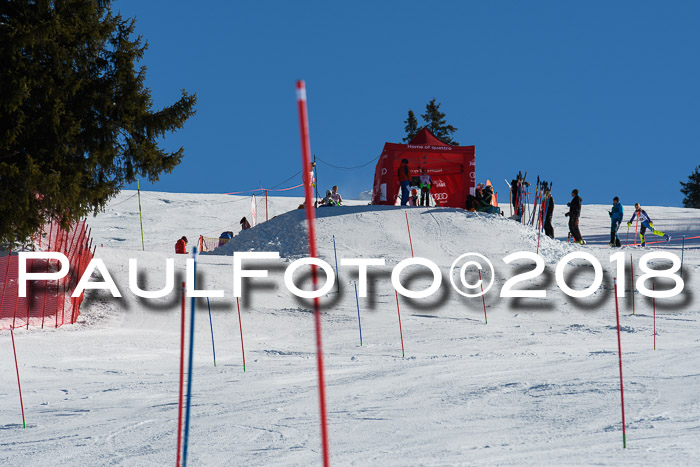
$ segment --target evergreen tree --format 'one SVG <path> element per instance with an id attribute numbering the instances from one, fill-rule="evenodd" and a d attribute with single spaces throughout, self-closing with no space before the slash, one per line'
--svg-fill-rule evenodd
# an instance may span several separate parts
<path id="1" fill-rule="evenodd" d="M 457 146 L 459 142 L 452 140 L 452 134 L 458 129 L 450 125 L 446 125 L 445 114 L 439 110 L 441 103 L 436 103 L 434 98 L 426 105 L 426 110 L 425 114 L 421 115 L 426 124 L 426 128 L 431 131 L 432 134 L 445 143 L 448 144 Z"/>
<path id="2" fill-rule="evenodd" d="M 168 153 L 159 146 L 159 141 L 166 133 L 181 128 L 186 120 L 195 113 L 196 96 L 183 90 L 180 98 L 171 105 L 158 110 L 152 108 L 151 91 L 144 85 L 146 67 L 135 68 L 147 49 L 140 36 L 133 37 L 135 20 L 110 12 L 110 0 L 17 0 L 0 3 L 0 163 L 0 244 L 27 240 L 49 218 L 60 219 L 65 226 L 91 212 L 96 213 L 128 183 L 135 181 L 138 175 L 156 182 L 162 172 L 171 172 L 183 158 L 183 149 Z"/>
<path id="3" fill-rule="evenodd" d="M 405 128 L 406 136 L 401 140 L 405 143 L 410 142 L 418 133 L 421 128 L 418 126 L 418 122 L 416 116 L 412 110 L 408 110 L 408 116 L 404 123 L 406 124 L 404 130 Z"/>
<path id="4" fill-rule="evenodd" d="M 688 178 L 688 183 L 680 182 L 682 186 L 681 191 L 685 196 L 683 202 L 684 207 L 700 209 L 700 166 L 698 166 Z"/>

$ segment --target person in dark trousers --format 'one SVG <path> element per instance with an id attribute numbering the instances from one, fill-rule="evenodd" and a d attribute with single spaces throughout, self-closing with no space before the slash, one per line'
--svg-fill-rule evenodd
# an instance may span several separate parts
<path id="1" fill-rule="evenodd" d="M 545 211 L 544 226 L 545 235 L 546 235 L 554 240 L 554 229 L 552 223 L 552 219 L 555 205 L 554 200 L 549 189 L 544 190 L 544 196 L 545 200 L 544 207 Z"/>
<path id="2" fill-rule="evenodd" d="M 403 159 L 400 164 L 398 171 L 398 178 L 400 183 L 401 191 L 401 205 L 406 206 L 408 202 L 409 197 L 410 185 L 410 181 L 408 165 L 408 159 Z"/>
<path id="3" fill-rule="evenodd" d="M 421 174 L 419 178 L 420 182 L 420 206 L 430 206 L 430 192 L 433 184 L 432 179 L 427 173 L 424 167 Z"/>
<path id="4" fill-rule="evenodd" d="M 633 215 L 629 221 L 628 221 L 627 225 L 628 229 L 631 225 L 636 216 L 641 224 L 640 236 L 641 246 L 645 246 L 645 239 L 644 235 L 647 229 L 651 230 L 652 234 L 663 237 L 666 241 L 670 241 L 670 236 L 662 232 L 655 229 L 653 223 L 650 218 L 645 211 L 641 209 L 640 203 L 635 203 L 635 211 Z"/>
<path id="5" fill-rule="evenodd" d="M 176 242 L 175 247 L 175 253 L 178 254 L 187 254 L 186 247 L 188 240 L 186 236 L 184 236 Z"/>
<path id="6" fill-rule="evenodd" d="M 583 245 L 585 243 L 582 238 L 579 228 L 579 220 L 581 212 L 581 207 L 582 199 L 580 198 L 578 189 L 574 189 L 571 194 L 572 198 L 571 202 L 567 203 L 569 210 L 564 216 L 569 217 L 569 221 L 568 225 L 570 234 L 574 237 L 574 242 Z"/>
<path id="7" fill-rule="evenodd" d="M 622 222 L 624 214 L 622 205 L 619 201 L 619 199 L 617 196 L 613 198 L 613 204 L 612 208 L 609 213 L 611 220 L 611 229 L 610 246 L 615 247 L 621 247 L 621 242 L 618 236 L 618 230 Z"/>

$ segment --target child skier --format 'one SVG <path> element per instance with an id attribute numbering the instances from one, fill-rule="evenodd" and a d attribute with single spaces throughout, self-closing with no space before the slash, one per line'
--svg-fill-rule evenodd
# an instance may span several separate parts
<path id="1" fill-rule="evenodd" d="M 418 193 L 416 188 L 412 189 L 409 197 L 408 204 L 410 206 L 418 206 Z"/>
<path id="2" fill-rule="evenodd" d="M 635 203 L 635 211 L 633 215 L 627 224 L 628 229 L 630 227 L 633 220 L 637 217 L 642 226 L 640 230 L 640 236 L 641 246 L 644 247 L 645 245 L 645 239 L 644 235 L 647 228 L 655 235 L 665 238 L 667 242 L 670 241 L 670 236 L 662 232 L 655 229 L 653 223 L 650 218 L 645 211 L 641 209 L 640 203 Z"/>
<path id="3" fill-rule="evenodd" d="M 619 198 L 617 196 L 613 198 L 613 205 L 611 210 L 609 213 L 611 220 L 611 230 L 610 247 L 621 247 L 621 242 L 619 238 L 617 233 L 622 221 L 624 215 L 623 210 L 623 205 L 619 202 Z"/>

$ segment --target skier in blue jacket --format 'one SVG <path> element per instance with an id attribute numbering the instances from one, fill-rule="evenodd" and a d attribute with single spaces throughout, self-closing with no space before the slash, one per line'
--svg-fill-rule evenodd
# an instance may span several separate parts
<path id="1" fill-rule="evenodd" d="M 638 221 L 642 226 L 640 232 L 640 236 L 641 246 L 645 246 L 645 239 L 644 235 L 647 228 L 655 235 L 663 237 L 668 241 L 670 241 L 670 236 L 662 232 L 655 229 L 653 223 L 650 218 L 645 211 L 641 209 L 640 203 L 635 203 L 635 212 L 627 224 L 628 229 L 630 227 L 633 220 L 637 217 Z"/>
<path id="2" fill-rule="evenodd" d="M 624 214 L 622 205 L 619 201 L 619 199 L 617 196 L 613 198 L 613 205 L 611 210 L 609 213 L 611 220 L 611 231 L 610 246 L 615 247 L 621 247 L 621 242 L 618 236 L 618 230 L 622 222 Z"/>

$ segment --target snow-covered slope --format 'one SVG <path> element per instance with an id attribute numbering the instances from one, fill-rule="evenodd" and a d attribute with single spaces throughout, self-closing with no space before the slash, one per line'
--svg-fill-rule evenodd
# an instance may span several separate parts
<path id="1" fill-rule="evenodd" d="M 359 200 L 345 207 L 317 209 L 318 254 L 331 264 L 341 257 L 384 257 L 387 265 L 371 270 L 368 297 L 359 299 L 363 342 L 360 346 L 354 269 L 340 267 L 340 291 L 322 299 L 331 459 L 336 465 L 591 464 L 696 464 L 700 458 L 697 440 L 700 427 L 700 311 L 697 284 L 700 254 L 696 248 L 684 251 L 685 292 L 680 297 L 656 301 L 657 350 L 653 350 L 653 302 L 636 293 L 633 315 L 631 294 L 620 300 L 628 449 L 622 450 L 617 339 L 610 254 L 619 251 L 593 245 L 581 247 L 566 244 L 565 208 L 554 211 L 557 240 L 541 237 L 539 249 L 546 264 L 546 273 L 524 285 L 547 290 L 546 299 L 515 299 L 498 297 L 505 280 L 532 267 L 524 263 L 508 266 L 501 260 L 510 253 L 537 250 L 537 232 L 503 218 L 469 213 L 454 209 L 378 207 Z M 55 330 L 17 330 L 15 334 L 28 426 L 22 429 L 9 333 L 0 334 L 0 395 L 0 464 L 49 465 L 158 465 L 175 462 L 179 357 L 179 296 L 155 300 L 137 299 L 128 289 L 128 257 L 138 258 L 143 288 L 162 288 L 166 261 L 179 237 L 187 234 L 191 246 L 199 235 L 217 237 L 222 230 L 237 230 L 240 217 L 251 215 L 250 197 L 142 192 L 145 253 L 141 246 L 136 193 L 124 192 L 90 223 L 98 245 L 97 256 L 105 261 L 124 297 L 116 300 L 101 292 L 88 295 L 79 324 Z M 307 465 L 321 463 L 313 318 L 307 303 L 293 297 L 283 285 L 283 274 L 290 261 L 307 255 L 306 224 L 299 198 L 271 198 L 267 201 L 270 220 L 239 234 L 226 246 L 198 258 L 198 288 L 222 289 L 226 296 L 210 300 L 217 366 L 213 362 L 207 300 L 199 300 L 195 324 L 193 400 L 189 455 L 191 465 Z M 438 264 L 445 280 L 435 296 L 417 301 L 399 297 L 405 354 L 403 359 L 395 296 L 389 277 L 393 266 L 412 255 L 405 217 L 407 213 L 414 253 Z M 573 299 L 561 292 L 553 278 L 557 261 L 571 251 L 587 251 L 599 259 L 606 273 L 603 285 L 591 298 Z M 486 255 L 496 267 L 494 288 L 485 296 L 488 325 L 484 321 L 482 298 L 464 298 L 449 287 L 450 263 L 468 251 Z M 250 280 L 241 306 L 247 370 L 243 372 L 238 316 L 232 290 L 232 251 L 280 251 L 282 260 L 268 263 L 270 278 Z M 660 229 L 673 225 L 674 234 L 692 230 L 697 217 L 691 210 L 646 207 Z M 581 223 L 584 238 L 605 233 L 608 223 L 607 206 L 585 206 Z M 571 265 L 570 285 L 580 289 L 591 283 L 591 268 Z M 429 276 L 405 272 L 405 281 L 413 290 L 427 287 Z M 176 257 L 176 285 L 185 279 L 185 256 Z M 634 248 L 622 249 L 637 261 L 642 252 Z M 660 247 L 680 254 L 676 241 Z M 258 220 L 265 218 L 264 204 L 258 199 Z"/>

